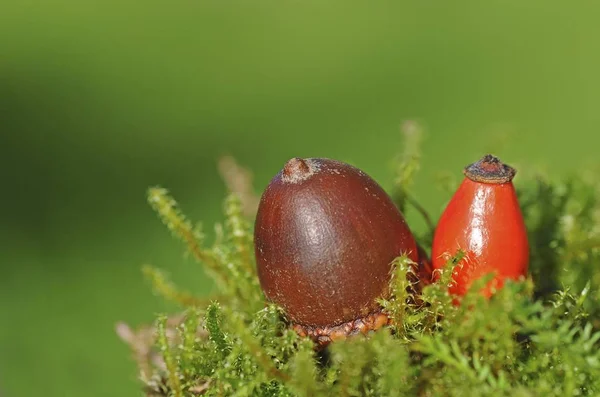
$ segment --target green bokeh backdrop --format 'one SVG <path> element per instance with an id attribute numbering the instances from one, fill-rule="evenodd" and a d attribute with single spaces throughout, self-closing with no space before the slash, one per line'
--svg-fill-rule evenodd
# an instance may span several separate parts
<path id="1" fill-rule="evenodd" d="M 526 1 L 382 1 L 378 2 L 266 1 L 3 0 L 0 9 L 0 142 L 2 227 L 0 233 L 0 396 L 137 396 L 136 370 L 127 349 L 114 334 L 114 323 L 121 319 L 137 325 L 152 320 L 155 312 L 173 309 L 154 297 L 139 273 L 142 263 L 152 263 L 169 271 L 177 282 L 203 295 L 212 290 L 197 264 L 183 258 L 180 245 L 172 239 L 145 203 L 146 187 L 159 184 L 169 188 L 192 218 L 203 219 L 208 226 L 221 218 L 221 201 L 225 193 L 214 164 L 220 154 L 229 153 L 254 170 L 259 190 L 290 156 L 322 156 L 351 161 L 389 188 L 392 176 L 389 161 L 400 148 L 399 125 L 408 118 L 420 119 L 427 131 L 421 174 L 415 188 L 419 200 L 437 217 L 446 199 L 431 183 L 440 169 L 459 175 L 462 166 L 490 150 L 509 162 L 565 174 L 595 161 L 599 142 L 600 46 L 599 7 L 592 2 Z M 416 214 L 407 214 L 416 230 L 422 227 Z"/>

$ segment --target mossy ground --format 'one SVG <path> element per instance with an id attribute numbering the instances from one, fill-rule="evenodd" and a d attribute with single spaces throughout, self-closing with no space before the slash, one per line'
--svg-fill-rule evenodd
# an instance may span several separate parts
<path id="1" fill-rule="evenodd" d="M 144 267 L 157 293 L 182 305 L 182 312 L 169 317 L 161 314 L 154 325 L 134 331 L 124 324 L 118 325 L 118 332 L 131 346 L 140 368 L 141 387 L 148 396 L 330 396 L 598 396 L 600 390 L 600 180 L 584 174 L 557 182 L 540 176 L 519 182 L 518 191 L 529 234 L 531 249 L 530 276 L 525 280 L 508 283 L 489 300 L 476 293 L 468 293 L 460 306 L 454 305 L 447 291 L 453 266 L 459 263 L 461 252 L 450 260 L 437 282 L 424 287 L 418 299 L 412 299 L 409 273 L 413 271 L 413 264 L 405 256 L 396 259 L 392 281 L 393 299 L 379 302 L 394 321 L 391 326 L 366 337 L 354 337 L 332 344 L 324 351 L 316 352 L 311 341 L 300 337 L 290 329 L 281 309 L 265 301 L 256 276 L 250 219 L 256 200 L 248 193 L 249 183 L 242 183 L 247 176 L 232 162 L 223 173 L 232 193 L 225 201 L 226 222 L 216 227 L 216 243 L 210 247 L 205 246 L 200 229 L 187 220 L 164 189 L 154 188 L 149 190 L 149 201 L 172 232 L 185 242 L 190 253 L 215 280 L 221 293 L 210 302 L 174 287 L 159 269 Z M 397 163 L 397 178 L 393 195 L 400 208 L 412 206 L 423 214 L 431 229 L 418 239 L 425 248 L 430 245 L 433 223 L 410 193 L 411 182 L 418 167 L 418 133 L 407 128 L 406 150 Z M 485 277 L 473 289 L 486 283 Z"/>

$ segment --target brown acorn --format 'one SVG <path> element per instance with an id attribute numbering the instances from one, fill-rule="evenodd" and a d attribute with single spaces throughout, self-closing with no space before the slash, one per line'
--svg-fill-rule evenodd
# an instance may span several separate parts
<path id="1" fill-rule="evenodd" d="M 466 255 L 460 266 L 455 268 L 453 274 L 453 282 L 449 289 L 450 293 L 460 296 L 466 294 L 475 280 L 489 273 L 494 273 L 494 277 L 486 287 L 481 290 L 482 295 L 489 297 L 509 279 L 517 280 L 526 277 L 529 261 L 529 246 L 526 227 L 512 180 L 515 176 L 516 170 L 500 161 L 497 157 L 489 154 L 463 169 L 465 178 L 443 212 L 436 228 L 432 248 L 433 268 L 438 269 L 445 267 L 449 255 L 454 255 L 460 248 Z"/>
<path id="2" fill-rule="evenodd" d="M 387 323 L 387 318 L 375 300 L 388 296 L 392 263 L 395 258 L 405 253 L 416 263 L 419 259 L 415 240 L 403 216 L 383 189 L 372 179 L 359 169 L 339 161 L 321 158 L 292 158 L 272 180 L 261 198 L 255 225 L 255 249 L 260 283 L 268 299 L 282 307 L 298 332 L 324 344 L 347 335 L 376 329 Z"/>

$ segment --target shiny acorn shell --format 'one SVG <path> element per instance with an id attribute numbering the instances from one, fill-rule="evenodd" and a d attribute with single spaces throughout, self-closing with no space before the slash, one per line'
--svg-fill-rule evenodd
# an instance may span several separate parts
<path id="1" fill-rule="evenodd" d="M 310 327 L 328 327 L 358 319 L 380 310 L 376 300 L 387 295 L 393 259 L 407 252 L 413 261 L 417 261 L 417 250 L 415 240 L 403 216 L 383 189 L 363 171 L 342 162 L 323 158 L 293 158 L 272 180 L 261 198 L 255 225 L 255 249 L 260 283 L 268 299 L 282 306 L 292 323 Z"/>

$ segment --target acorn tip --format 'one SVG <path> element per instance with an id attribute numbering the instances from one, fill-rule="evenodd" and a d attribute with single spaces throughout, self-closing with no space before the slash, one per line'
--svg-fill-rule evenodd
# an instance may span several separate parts
<path id="1" fill-rule="evenodd" d="M 314 172 L 314 168 L 311 163 L 309 159 L 304 159 L 296 157 L 287 161 L 282 171 L 282 178 L 285 182 L 294 183 L 304 180 L 311 176 Z"/>

